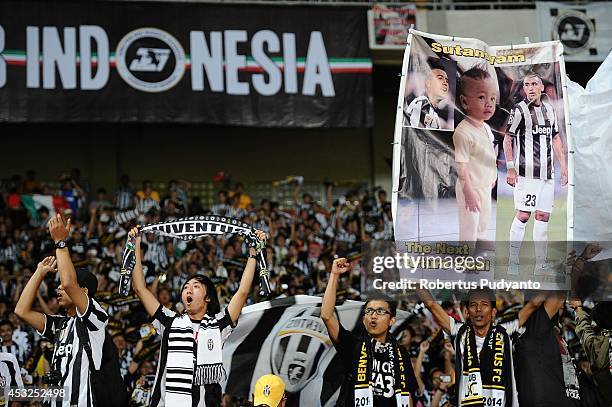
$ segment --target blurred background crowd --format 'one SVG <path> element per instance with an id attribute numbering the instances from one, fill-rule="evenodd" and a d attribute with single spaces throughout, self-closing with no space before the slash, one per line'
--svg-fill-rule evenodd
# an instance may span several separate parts
<path id="1" fill-rule="evenodd" d="M 16 354 L 26 383 L 37 384 L 48 369 L 54 346 L 20 321 L 13 311 L 22 289 L 42 258 L 53 253 L 53 244 L 47 230 L 47 220 L 58 211 L 73 219 L 74 230 L 68 246 L 75 267 L 86 267 L 98 277 L 99 287 L 96 298 L 108 311 L 111 318 L 108 327 L 120 355 L 121 371 L 132 395 L 132 405 L 143 405 L 153 382 L 160 339 L 156 334 L 137 298 L 117 295 L 121 257 L 128 230 L 135 224 L 148 224 L 189 215 L 218 214 L 240 219 L 267 233 L 269 237 L 266 254 L 271 276 L 272 298 L 302 294 L 319 295 L 323 293 L 334 256 L 347 257 L 355 263 L 354 272 L 343 279 L 338 295 L 339 299 L 360 299 L 361 284 L 359 262 L 362 245 L 372 240 L 393 240 L 391 206 L 383 189 L 356 188 L 334 198 L 334 183 L 328 182 L 324 186 L 327 195 L 324 203 L 317 201 L 306 191 L 301 191 L 302 179 L 286 179 L 293 189 L 293 200 L 280 203 L 264 198 L 256 202 L 242 183 L 219 180 L 216 202 L 204 206 L 199 198 L 190 194 L 190 182 L 182 180 L 170 180 L 165 190 L 157 190 L 149 180 L 135 187 L 126 175 L 122 176 L 115 191 L 96 189 L 80 179 L 78 169 L 62 177 L 56 191 L 40 183 L 34 171 L 2 181 L 0 205 L 0 322 L 1 351 Z M 181 312 L 180 289 L 189 276 L 198 273 L 206 274 L 215 282 L 221 303 L 226 305 L 237 288 L 249 251 L 241 238 L 227 235 L 186 242 L 148 234 L 143 240 L 143 262 L 147 282 L 164 306 Z M 451 405 L 446 393 L 454 384 L 454 351 L 425 308 L 413 301 L 405 301 L 398 306 L 412 315 L 395 331 L 401 345 L 409 351 L 421 390 L 417 406 Z M 571 308 L 566 308 L 561 319 L 561 333 L 577 363 L 582 392 L 594 387 L 590 366 L 575 331 L 575 323 Z M 60 313 L 55 293 L 60 277 L 50 273 L 39 291 L 36 308 L 51 315 Z M 513 318 L 524 301 L 522 293 L 498 295 L 497 307 L 500 319 Z M 465 320 L 461 304 L 449 292 L 442 308 L 459 320 Z M 240 401 L 227 395 L 225 406 L 239 405 Z M 249 303 L 261 301 L 254 289 Z"/>

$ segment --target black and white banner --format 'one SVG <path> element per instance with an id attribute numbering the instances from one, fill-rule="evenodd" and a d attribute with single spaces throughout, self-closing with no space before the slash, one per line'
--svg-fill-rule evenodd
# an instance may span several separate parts
<path id="1" fill-rule="evenodd" d="M 612 50 L 612 8 L 608 2 L 595 2 L 587 4 L 568 4 L 553 2 L 545 2 L 539 1 L 535 3 L 538 16 L 538 29 L 540 41 L 558 40 L 563 44 L 566 60 L 573 62 L 602 62 Z"/>
<path id="2" fill-rule="evenodd" d="M 371 72 L 372 64 L 369 53 L 365 10 L 358 8 L 255 6 L 222 6 L 197 3 L 131 2 L 80 2 L 66 1 L 4 1 L 0 3 L 0 122 L 191 122 L 226 125 L 274 127 L 369 127 L 373 125 Z"/>
<path id="3" fill-rule="evenodd" d="M 291 297 L 264 302 L 247 307 L 242 311 L 238 325 L 224 345 L 223 358 L 228 377 L 224 392 L 233 396 L 250 398 L 253 392 L 254 384 L 260 376 L 271 373 L 280 376 L 285 383 L 288 400 L 287 405 L 311 407 L 322 406 L 334 406 L 345 374 L 339 358 L 328 336 L 326 328 L 320 316 L 321 298 L 299 295 Z M 336 306 L 337 317 L 342 325 L 349 331 L 358 332 L 362 327 L 360 312 L 363 302 L 348 301 Z M 411 314 L 405 311 L 398 311 L 395 327 L 399 327 Z"/>

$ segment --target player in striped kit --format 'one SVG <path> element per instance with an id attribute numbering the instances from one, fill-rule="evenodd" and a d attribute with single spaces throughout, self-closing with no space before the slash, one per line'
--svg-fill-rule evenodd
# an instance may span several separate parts
<path id="1" fill-rule="evenodd" d="M 514 187 L 514 204 L 517 211 L 510 230 L 509 274 L 518 274 L 519 254 L 522 241 L 524 237 L 526 224 L 532 214 L 536 212 L 533 230 L 533 239 L 535 243 L 535 276 L 548 274 L 546 266 L 548 231 L 548 224 L 554 201 L 554 159 L 559 162 L 562 184 L 566 186 L 568 179 L 563 143 L 559 134 L 556 114 L 551 104 L 541 97 L 545 87 L 542 80 L 536 73 L 529 73 L 523 77 L 523 88 L 526 98 L 514 106 L 508 119 L 507 130 L 504 140 L 504 151 L 507 168 L 507 183 Z"/>
<path id="2" fill-rule="evenodd" d="M 441 102 L 448 98 L 449 85 L 448 80 L 448 76 L 443 67 L 437 60 L 429 60 L 430 71 L 425 82 L 425 95 L 417 97 L 409 104 L 404 106 L 404 126 L 432 129 L 440 129 L 441 125 L 438 113 L 438 107 Z"/>

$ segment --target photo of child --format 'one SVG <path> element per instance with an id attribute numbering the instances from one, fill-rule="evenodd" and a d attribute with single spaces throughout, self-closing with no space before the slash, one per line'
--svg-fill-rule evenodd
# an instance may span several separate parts
<path id="1" fill-rule="evenodd" d="M 478 67 L 474 67 L 463 73 L 459 81 L 459 98 L 465 117 L 457 126 L 453 135 L 453 142 L 458 175 L 456 186 L 456 198 L 458 206 L 459 228 L 459 240 L 474 245 L 479 241 L 485 241 L 492 206 L 491 190 L 495 187 L 497 179 L 496 150 L 493 143 L 494 137 L 490 127 L 485 121 L 490 119 L 496 111 L 497 89 L 496 82 L 487 71 Z"/>

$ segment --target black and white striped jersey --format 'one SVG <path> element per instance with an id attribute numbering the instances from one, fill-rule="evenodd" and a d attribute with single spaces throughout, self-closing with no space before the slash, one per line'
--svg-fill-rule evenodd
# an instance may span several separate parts
<path id="1" fill-rule="evenodd" d="M 0 346 L 0 353 L 8 353 L 12 354 L 17 358 L 18 362 L 22 365 L 24 364 L 27 358 L 27 354 L 26 349 L 16 343 L 14 343 L 10 345 L 4 345 Z"/>
<path id="2" fill-rule="evenodd" d="M 518 171 L 518 175 L 528 178 L 547 180 L 554 178 L 554 161 L 552 139 L 558 132 L 557 120 L 552 104 L 542 101 L 539 106 L 524 100 L 514 106 L 508 119 L 507 132 L 514 137 L 513 149 L 515 165 Z"/>
<path id="3" fill-rule="evenodd" d="M 409 105 L 404 104 L 404 126 L 408 126 L 421 128 L 436 129 L 440 129 L 440 120 L 437 112 L 429 100 L 426 96 L 419 96 L 413 100 Z"/>
<path id="4" fill-rule="evenodd" d="M 14 355 L 8 353 L 0 352 L 0 391 L 2 391 L 4 395 L 8 394 L 10 387 L 16 387 L 23 388 L 24 384 L 21 375 L 21 369 Z M 2 395 L 0 395 L 0 407 L 9 406 L 9 398 Z"/>
<path id="5" fill-rule="evenodd" d="M 105 330 L 108 320 L 108 315 L 96 300 L 90 298 L 87 311 L 82 315 L 77 311 L 77 315 L 73 317 L 54 315 L 46 315 L 45 328 L 41 335 L 54 343 L 54 347 L 51 368 L 61 374 L 61 380 L 59 386 L 66 388 L 66 396 L 61 403 L 57 402 L 45 403 L 44 406 L 81 407 L 93 406 L 91 381 L 90 380 L 90 369 L 100 369 L 103 346 L 105 338 Z M 88 356 L 78 335 L 76 325 L 77 319 L 86 326 L 92 353 L 92 357 L 95 367 L 90 367 Z"/>

